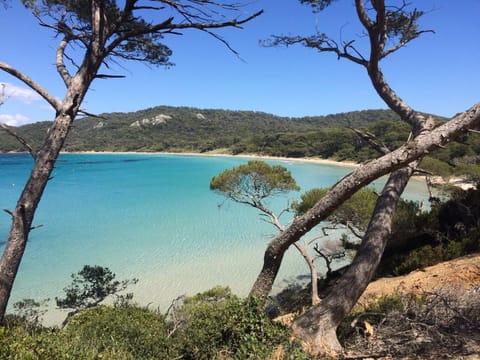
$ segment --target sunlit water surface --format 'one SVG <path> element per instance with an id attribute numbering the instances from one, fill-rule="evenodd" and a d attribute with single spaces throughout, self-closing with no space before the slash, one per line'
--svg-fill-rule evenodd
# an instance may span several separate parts
<path id="1" fill-rule="evenodd" d="M 23 298 L 50 299 L 51 308 L 45 317 L 46 323 L 56 323 L 63 315 L 54 306 L 53 298 L 62 296 L 62 289 L 71 281 L 70 274 L 79 271 L 84 264 L 108 266 L 120 279 L 139 278 L 138 284 L 131 288 L 137 302 L 165 309 L 172 300 L 182 294 L 190 295 L 217 285 L 229 286 L 237 295 L 246 295 L 261 267 L 265 246 L 275 233 L 273 226 L 261 220 L 257 210 L 230 202 L 209 190 L 210 179 L 221 171 L 248 162 L 244 157 L 213 157 L 147 154 L 63 154 L 57 163 L 53 179 L 49 182 L 35 217 L 34 225 L 44 225 L 33 230 L 15 283 L 10 304 Z M 32 160 L 26 154 L 0 154 L 0 209 L 13 209 L 31 168 Z M 316 187 L 330 186 L 353 169 L 347 167 L 317 164 L 308 162 L 284 161 L 267 161 L 285 166 L 291 171 L 303 191 Z M 274 289 L 279 289 L 287 281 L 308 273 L 308 269 L 294 249 L 289 249 Z M 424 182 L 412 181 L 404 197 L 415 200 L 423 200 L 428 196 Z M 4 247 L 10 224 L 9 214 L 0 215 L 0 251 Z M 279 210 L 290 200 L 298 198 L 300 193 L 294 192 L 277 199 L 271 206 Z M 380 190 L 383 181 L 377 181 L 373 186 Z"/>

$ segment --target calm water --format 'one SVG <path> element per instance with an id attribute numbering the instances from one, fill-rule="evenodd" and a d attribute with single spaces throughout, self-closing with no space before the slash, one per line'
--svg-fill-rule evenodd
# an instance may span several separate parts
<path id="1" fill-rule="evenodd" d="M 25 298 L 44 299 L 62 295 L 62 290 L 70 281 L 70 274 L 79 270 L 85 264 L 108 266 L 120 279 L 137 277 L 140 281 L 133 289 L 137 301 L 144 304 L 151 303 L 165 309 L 172 299 L 182 294 L 193 294 L 216 285 L 229 285 L 238 295 L 246 295 L 261 267 L 265 246 L 275 233 L 274 228 L 259 219 L 258 211 L 232 202 L 223 202 L 223 198 L 209 191 L 210 179 L 223 170 L 245 163 L 248 159 L 237 157 L 215 157 L 126 154 L 70 154 L 61 156 L 37 212 L 33 225 L 44 225 L 33 230 L 15 284 L 10 303 Z M 0 155 L 0 209 L 13 209 L 31 168 L 32 160 L 26 155 Z M 286 161 L 268 161 L 286 166 L 297 180 L 303 191 L 316 187 L 331 185 L 352 170 L 345 167 Z M 290 250 L 276 285 L 280 287 L 283 281 L 309 272 L 294 250 Z M 426 198 L 426 188 L 422 182 L 412 182 L 406 197 L 417 200 Z M 0 215 L 0 247 L 2 251 L 9 230 L 10 222 L 9 214 Z M 290 199 L 298 197 L 299 193 L 293 192 L 287 197 L 278 199 L 272 206 L 278 209 Z M 47 321 L 58 321 L 59 313 L 51 310 L 46 317 Z M 381 181 L 373 186 L 381 188 Z"/>

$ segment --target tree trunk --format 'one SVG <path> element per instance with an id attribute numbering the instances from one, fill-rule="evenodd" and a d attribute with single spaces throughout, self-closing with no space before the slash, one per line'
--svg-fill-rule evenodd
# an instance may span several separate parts
<path id="1" fill-rule="evenodd" d="M 293 324 L 294 335 L 301 340 L 306 351 L 313 356 L 332 356 L 341 352 L 342 348 L 336 336 L 336 330 L 341 321 L 347 316 L 360 297 L 371 280 L 378 265 L 391 232 L 393 215 L 399 199 L 413 172 L 413 166 L 395 171 L 389 178 L 377 202 L 375 210 L 355 259 L 338 281 L 328 296 L 323 299 L 319 305 L 313 307 L 296 319 Z"/>
<path id="2" fill-rule="evenodd" d="M 318 292 L 318 272 L 315 263 L 314 258 L 309 255 L 307 248 L 297 242 L 294 245 L 300 253 L 309 267 L 311 284 L 311 304 L 314 305 L 318 304 L 320 302 L 320 298 Z"/>
<path id="3" fill-rule="evenodd" d="M 57 115 L 44 146 L 36 155 L 33 169 L 21 195 L 12 216 L 12 223 L 9 237 L 4 252 L 0 261 L 0 321 L 3 320 L 15 277 L 19 267 L 25 249 L 35 212 L 44 190 L 52 172 L 54 165 L 69 129 L 70 124 L 73 119 L 71 115 Z"/>
<path id="4" fill-rule="evenodd" d="M 80 103 L 84 96 L 90 82 L 92 77 L 88 76 L 80 77 L 73 79 L 72 84 L 67 93 L 53 122 L 42 147 L 35 156 L 34 166 L 12 214 L 12 223 L 7 243 L 0 261 L 0 322 L 3 321 L 15 278 L 26 247 L 35 212 L 51 174 L 60 151 L 68 134 L 71 124 L 77 114 Z"/>

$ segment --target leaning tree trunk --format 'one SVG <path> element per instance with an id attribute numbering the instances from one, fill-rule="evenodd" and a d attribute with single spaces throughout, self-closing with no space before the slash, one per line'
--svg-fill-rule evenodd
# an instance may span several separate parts
<path id="1" fill-rule="evenodd" d="M 338 325 L 349 313 L 370 282 L 381 259 L 386 244 L 391 232 L 393 215 L 399 199 L 413 172 L 413 167 L 406 167 L 395 172 L 390 176 L 380 196 L 361 245 L 354 260 L 326 298 L 322 299 L 321 303 L 307 311 L 295 320 L 293 324 L 294 335 L 301 340 L 306 351 L 313 356 L 335 356 L 343 350 L 337 338 L 336 333 Z"/>
<path id="2" fill-rule="evenodd" d="M 43 146 L 34 156 L 35 160 L 30 176 L 18 201 L 15 209 L 12 213 L 12 223 L 7 243 L 0 261 L 0 323 L 3 320 L 13 285 L 19 266 L 26 247 L 34 216 L 36 210 L 53 169 L 57 158 L 67 136 L 72 122 L 78 111 L 80 100 L 85 95 L 87 87 L 84 81 L 73 81 L 65 99 L 62 104 L 49 131 Z"/>
<path id="3" fill-rule="evenodd" d="M 422 133 L 415 138 L 390 153 L 369 162 L 361 166 L 334 185 L 328 193 L 303 215 L 295 219 L 291 225 L 269 243 L 265 252 L 263 266 L 250 292 L 250 296 L 256 297 L 265 301 L 272 287 L 278 273 L 284 254 L 288 247 L 298 240 L 315 226 L 325 219 L 339 206 L 357 191 L 379 177 L 401 168 L 439 147 L 448 143 L 463 134 L 467 133 L 469 129 L 474 129 L 480 127 L 480 102 L 467 111 L 458 115 L 446 123 L 430 131 Z"/>

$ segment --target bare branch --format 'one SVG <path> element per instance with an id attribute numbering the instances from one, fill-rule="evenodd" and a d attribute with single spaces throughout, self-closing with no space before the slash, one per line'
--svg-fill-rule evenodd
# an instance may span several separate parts
<path id="1" fill-rule="evenodd" d="M 57 49 L 56 58 L 56 63 L 57 71 L 60 75 L 64 82 L 67 88 L 70 84 L 71 80 L 71 76 L 68 71 L 65 65 L 64 60 L 65 49 L 68 44 L 68 38 L 64 37 L 61 41 Z"/>
<path id="2" fill-rule="evenodd" d="M 384 155 L 390 152 L 390 150 L 383 142 L 378 139 L 375 135 L 368 132 L 364 132 L 358 129 L 351 127 L 348 128 L 350 129 L 356 133 L 359 137 L 371 145 L 375 150 Z"/>
<path id="3" fill-rule="evenodd" d="M 0 62 L 0 69 L 6 72 L 20 80 L 36 92 L 48 102 L 57 112 L 60 111 L 61 106 L 59 101 L 44 89 L 37 83 L 26 75 L 18 70 L 3 62 Z"/>
<path id="4" fill-rule="evenodd" d="M 142 28 L 126 32 L 120 35 L 114 40 L 109 45 L 106 49 L 106 54 L 112 53 L 117 46 L 124 41 L 132 38 L 150 33 L 166 33 L 177 30 L 192 29 L 198 29 L 207 32 L 212 35 L 213 34 L 207 30 L 229 27 L 241 28 L 241 25 L 259 16 L 264 12 L 261 10 L 248 17 L 240 20 L 236 19 L 223 22 L 215 22 L 211 23 L 205 22 L 199 22 L 173 23 L 173 16 L 160 23 Z M 166 3 L 172 3 L 169 1 L 162 1 Z M 227 42 L 221 41 L 225 44 Z M 222 39 L 218 37 L 217 39 Z"/>
<path id="5" fill-rule="evenodd" d="M 95 118 L 99 118 L 105 120 L 109 120 L 106 117 L 98 115 L 91 113 L 88 112 L 82 109 L 79 109 L 78 112 L 79 113 Z"/>
<path id="6" fill-rule="evenodd" d="M 101 79 L 118 78 L 124 78 L 127 76 L 123 75 L 114 75 L 102 74 L 98 74 L 94 77 L 97 78 Z"/>
<path id="7" fill-rule="evenodd" d="M 352 45 L 352 42 L 345 44 L 342 51 L 336 42 L 324 34 L 317 34 L 316 36 L 304 37 L 296 36 L 298 37 L 282 36 L 272 36 L 270 40 L 262 42 L 262 45 L 267 47 L 274 46 L 288 46 L 296 44 L 302 44 L 306 47 L 315 49 L 321 52 L 330 52 L 336 54 L 338 59 L 345 58 L 353 62 L 363 66 L 367 66 L 367 62 Z M 351 49 L 358 55 L 353 55 L 347 51 Z"/>
<path id="8" fill-rule="evenodd" d="M 431 175 L 430 176 L 434 175 L 433 173 L 424 169 L 416 167 L 418 168 L 415 169 L 415 173 L 427 175 Z"/>
<path id="9" fill-rule="evenodd" d="M 360 239 L 364 238 L 363 237 L 363 234 L 360 234 L 354 226 L 348 222 L 347 223 L 347 227 L 354 236 Z"/>
<path id="10" fill-rule="evenodd" d="M 423 31 L 418 31 L 416 36 L 404 41 L 400 41 L 397 45 L 393 46 L 390 48 L 384 51 L 382 55 L 382 58 L 384 58 L 403 47 L 413 40 L 419 37 L 421 34 L 426 33 L 435 33 L 435 31 L 431 30 L 421 30 Z"/>
<path id="11" fill-rule="evenodd" d="M 28 143 L 27 141 L 17 134 L 9 127 L 5 124 L 0 122 L 0 128 L 6 132 L 13 137 L 27 149 L 32 157 L 33 158 L 35 159 L 35 153 L 33 149 Z"/>

